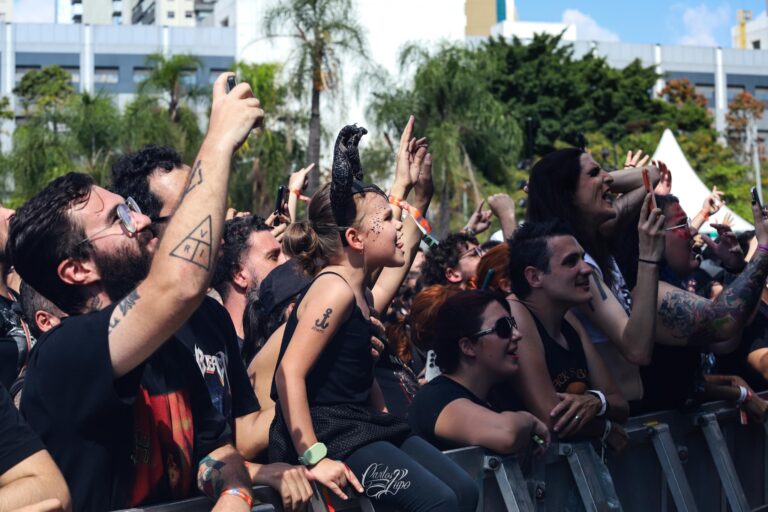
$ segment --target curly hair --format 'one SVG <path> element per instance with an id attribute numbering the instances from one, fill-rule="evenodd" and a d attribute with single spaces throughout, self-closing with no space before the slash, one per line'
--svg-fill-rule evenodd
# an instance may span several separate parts
<path id="1" fill-rule="evenodd" d="M 252 233 L 260 231 L 267 231 L 272 229 L 265 223 L 265 219 L 257 215 L 253 214 L 248 216 L 238 217 L 225 222 L 223 234 L 223 241 L 212 281 L 212 287 L 218 291 L 223 300 L 227 299 L 230 289 L 226 284 L 230 281 L 235 273 L 239 270 L 243 255 L 249 248 L 248 241 Z"/>
<path id="2" fill-rule="evenodd" d="M 152 218 L 157 218 L 162 208 L 162 202 L 150 192 L 148 177 L 157 169 L 169 172 L 182 166 L 182 159 L 178 152 L 172 148 L 153 145 L 148 145 L 136 152 L 124 155 L 114 163 L 111 170 L 112 190 L 125 198 L 132 197 L 137 203 L 145 214 Z"/>
<path id="3" fill-rule="evenodd" d="M 479 245 L 478 240 L 473 236 L 469 236 L 463 233 L 454 233 L 448 235 L 444 240 L 440 241 L 439 245 L 428 252 L 422 267 L 422 280 L 424 285 L 428 286 L 436 284 L 450 284 L 445 275 L 446 268 L 455 268 L 458 264 L 462 250 L 469 244 Z"/>
<path id="4" fill-rule="evenodd" d="M 68 314 L 82 313 L 87 298 L 83 287 L 67 284 L 58 277 L 58 265 L 68 258 L 83 260 L 93 256 L 92 244 L 84 241 L 86 237 L 84 227 L 69 214 L 72 207 L 86 203 L 89 199 L 94 183 L 90 176 L 79 173 L 69 173 L 50 182 L 47 186 L 18 209 L 10 224 L 7 252 L 19 276 Z"/>

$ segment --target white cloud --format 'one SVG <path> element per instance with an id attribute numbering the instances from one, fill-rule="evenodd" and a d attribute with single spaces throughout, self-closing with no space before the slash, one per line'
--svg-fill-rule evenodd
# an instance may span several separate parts
<path id="1" fill-rule="evenodd" d="M 55 5 L 51 0 L 14 0 L 13 22 L 50 23 L 54 22 Z"/>
<path id="2" fill-rule="evenodd" d="M 714 8 L 701 4 L 697 6 L 684 8 L 682 12 L 682 24 L 683 34 L 677 40 L 677 44 L 699 46 L 718 46 L 718 41 L 715 32 L 718 30 L 729 26 L 729 7 L 724 4 Z"/>
<path id="3" fill-rule="evenodd" d="M 562 19 L 562 23 L 575 25 L 576 31 L 577 39 L 582 40 L 610 42 L 619 41 L 619 37 L 617 33 L 603 27 L 599 26 L 597 22 L 590 16 L 575 9 L 567 9 L 563 12 Z"/>

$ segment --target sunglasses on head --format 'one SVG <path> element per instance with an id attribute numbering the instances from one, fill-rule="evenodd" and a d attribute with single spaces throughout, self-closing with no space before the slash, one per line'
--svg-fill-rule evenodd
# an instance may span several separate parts
<path id="1" fill-rule="evenodd" d="M 513 330 L 517 328 L 516 320 L 511 316 L 506 316 L 497 320 L 493 327 L 482 330 L 467 337 L 476 338 L 495 332 L 499 337 L 507 339 L 511 338 Z"/>

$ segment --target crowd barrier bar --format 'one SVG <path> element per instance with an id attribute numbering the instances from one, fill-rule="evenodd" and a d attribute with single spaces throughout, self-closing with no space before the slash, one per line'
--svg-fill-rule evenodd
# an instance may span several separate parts
<path id="1" fill-rule="evenodd" d="M 476 446 L 444 452 L 478 482 L 481 492 L 477 512 L 560 512 L 565 510 L 597 512 L 635 511 L 722 512 L 755 512 L 768 509 L 768 425 L 739 425 L 737 408 L 725 402 L 713 402 L 688 413 L 664 411 L 630 419 L 625 427 L 631 442 L 620 456 L 607 456 L 604 463 L 590 443 L 554 443 L 542 458 L 520 461 L 514 457 L 500 457 Z M 365 497 L 353 498 L 345 502 L 326 492 L 322 493 L 314 482 L 314 495 L 309 507 L 310 512 L 329 512 L 325 500 L 329 500 L 334 511 L 391 512 L 383 506 L 376 507 Z M 209 512 L 213 506 L 209 499 L 201 497 L 149 507 L 130 509 L 131 512 Z M 281 501 L 277 492 L 265 486 L 255 486 L 254 493 L 260 503 L 253 508 L 253 512 L 282 511 Z M 768 393 L 761 393 L 762 398 L 768 398 Z"/>

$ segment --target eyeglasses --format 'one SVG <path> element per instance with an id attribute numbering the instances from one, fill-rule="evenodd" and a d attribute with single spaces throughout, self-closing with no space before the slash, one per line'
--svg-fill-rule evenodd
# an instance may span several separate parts
<path id="1" fill-rule="evenodd" d="M 133 213 L 141 214 L 142 212 L 139 206 L 132 197 L 128 197 L 125 202 L 117 205 L 116 208 L 116 213 L 123 229 L 129 234 L 134 234 L 137 232 L 138 228 L 134 220 Z M 82 240 L 79 244 L 92 241 L 98 235 L 112 228 L 112 224 L 100 230 L 88 237 Z"/>
<path id="2" fill-rule="evenodd" d="M 510 316 L 506 316 L 497 320 L 493 327 L 483 330 L 469 336 L 469 338 L 477 338 L 495 332 L 499 337 L 508 339 L 511 338 L 513 330 L 517 329 L 517 325 L 515 319 Z"/>
<path id="3" fill-rule="evenodd" d="M 684 228 L 689 229 L 691 228 L 691 220 L 690 218 L 686 218 L 686 222 L 683 224 L 681 224 L 664 228 L 664 231 L 671 231 Z"/>
<path id="4" fill-rule="evenodd" d="M 460 254 L 458 259 L 460 260 L 471 256 L 475 256 L 480 258 L 484 255 L 485 251 L 480 246 L 476 246 Z"/>

